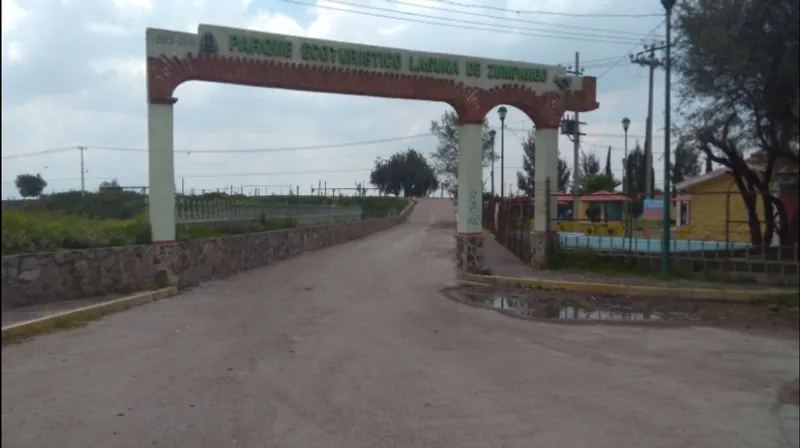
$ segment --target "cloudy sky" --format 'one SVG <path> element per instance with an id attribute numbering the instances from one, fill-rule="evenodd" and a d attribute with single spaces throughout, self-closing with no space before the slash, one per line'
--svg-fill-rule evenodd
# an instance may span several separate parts
<path id="1" fill-rule="evenodd" d="M 629 146 L 644 138 L 647 101 L 647 69 L 628 63 L 628 53 L 641 51 L 643 43 L 665 38 L 659 1 L 615 0 L 470 0 L 448 1 L 402 0 L 2 0 L 2 198 L 15 197 L 14 178 L 21 173 L 41 173 L 48 182 L 47 192 L 80 188 L 80 146 L 85 146 L 86 189 L 96 189 L 100 181 L 117 178 L 123 186 L 147 185 L 144 35 L 146 26 L 195 32 L 199 23 L 220 25 L 358 43 L 550 64 L 571 64 L 578 50 L 587 74 L 598 76 L 600 110 L 580 116 L 586 123 L 582 150 L 596 151 L 603 161 L 611 145 L 614 171 L 620 176 L 624 141 L 620 118 L 630 116 Z M 353 187 L 355 183 L 367 179 L 375 158 L 411 147 L 429 154 L 437 145 L 433 136 L 422 136 L 449 106 L 441 103 L 297 92 L 194 82 L 178 87 L 175 114 L 176 186 L 186 191 L 221 188 L 286 192 L 291 184 L 305 194 L 321 180 L 331 187 Z M 511 107 L 506 122 L 506 183 L 515 182 L 515 173 L 522 162 L 520 141 L 532 124 L 522 112 Z M 662 156 L 663 72 L 656 72 L 654 159 Z M 242 154 L 224 152 L 239 149 L 299 148 L 332 144 L 339 147 Z M 562 136 L 559 150 L 572 163 L 572 142 Z M 487 117 L 494 128 L 501 129 L 495 109 Z M 386 143 L 356 144 L 363 141 L 408 138 Z M 205 149 L 214 153 L 188 153 Z"/>

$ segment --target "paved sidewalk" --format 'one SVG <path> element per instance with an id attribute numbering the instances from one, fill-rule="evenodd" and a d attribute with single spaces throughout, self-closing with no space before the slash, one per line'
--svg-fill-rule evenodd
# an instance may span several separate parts
<path id="1" fill-rule="evenodd" d="M 629 275 L 613 275 L 585 272 L 576 272 L 545 270 L 538 270 L 526 265 L 507 249 L 494 239 L 491 234 L 485 233 L 485 253 L 486 265 L 491 269 L 492 275 L 499 276 L 532 279 L 578 282 L 607 283 L 641 286 L 666 286 L 676 288 L 690 288 L 750 290 L 779 289 L 759 284 L 748 284 L 713 282 L 685 279 L 677 279 L 666 281 L 655 280 L 645 277 Z M 796 292 L 796 288 L 786 287 L 787 293 Z"/>

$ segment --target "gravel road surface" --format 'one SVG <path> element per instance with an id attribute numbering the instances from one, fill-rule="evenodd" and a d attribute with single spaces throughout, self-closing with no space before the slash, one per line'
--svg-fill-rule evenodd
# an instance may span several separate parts
<path id="1" fill-rule="evenodd" d="M 407 223 L 369 238 L 323 250 L 188 291 L 177 297 L 112 315 L 81 328 L 46 335 L 2 349 L 2 443 L 4 448 L 139 448 L 146 447 L 229 448 L 382 448 L 474 448 L 769 447 L 796 446 L 796 410 L 781 405 L 780 391 L 798 377 L 798 341 L 709 328 L 671 328 L 563 325 L 529 322 L 449 301 L 436 292 L 455 283 L 453 227 L 442 224 L 454 218 L 450 200 L 421 200 Z"/>

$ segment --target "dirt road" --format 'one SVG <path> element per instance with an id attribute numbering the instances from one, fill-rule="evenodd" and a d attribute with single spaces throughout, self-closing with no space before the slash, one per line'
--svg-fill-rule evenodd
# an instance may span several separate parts
<path id="1" fill-rule="evenodd" d="M 798 377 L 798 342 L 706 328 L 663 328 L 575 326 L 527 322 L 455 303 L 439 296 L 436 291 L 454 283 L 452 228 L 434 224 L 454 219 L 449 200 L 423 200 L 404 225 L 366 239 L 311 254 L 186 292 L 178 297 L 107 317 L 82 328 L 47 335 L 2 349 L 2 441 L 4 448 L 200 447 L 361 448 L 467 448 L 772 447 L 789 446 L 776 401 L 782 386 Z"/>

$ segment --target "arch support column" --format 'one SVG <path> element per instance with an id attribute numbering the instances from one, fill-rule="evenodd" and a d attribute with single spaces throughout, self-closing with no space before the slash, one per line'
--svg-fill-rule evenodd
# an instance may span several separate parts
<path id="1" fill-rule="evenodd" d="M 484 268 L 483 217 L 482 142 L 483 120 L 477 123 L 469 122 L 460 122 L 459 135 L 458 195 L 457 200 L 457 233 L 456 237 L 457 269 L 471 273 L 480 273 Z"/>
<path id="2" fill-rule="evenodd" d="M 151 241 L 155 244 L 175 244 L 176 213 L 175 206 L 174 168 L 174 136 L 173 107 L 175 98 L 161 101 L 151 100 L 148 104 L 148 148 L 149 170 L 149 221 L 151 228 Z"/>
<path id="3" fill-rule="evenodd" d="M 536 148 L 534 189 L 535 193 L 534 210 L 534 221 L 531 250 L 531 261 L 535 268 L 546 268 L 551 255 L 558 241 L 554 223 L 557 216 L 558 170 L 558 147 L 559 129 L 551 127 L 541 128 L 537 127 L 535 137 Z"/>

